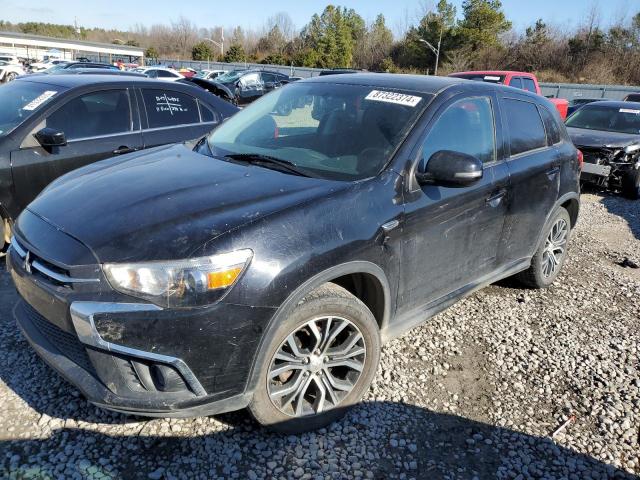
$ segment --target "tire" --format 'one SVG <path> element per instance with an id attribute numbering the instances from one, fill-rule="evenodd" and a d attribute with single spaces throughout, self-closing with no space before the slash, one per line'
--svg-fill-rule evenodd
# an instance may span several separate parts
<path id="1" fill-rule="evenodd" d="M 627 173 L 626 171 L 622 179 L 622 195 L 626 198 L 633 200 L 636 200 L 640 199 L 640 163 L 636 163 Z"/>
<path id="2" fill-rule="evenodd" d="M 562 267 L 567 255 L 567 248 L 571 232 L 571 222 L 569 214 L 566 209 L 560 207 L 554 213 L 545 228 L 544 236 L 537 250 L 532 259 L 530 267 L 516 276 L 517 280 L 522 284 L 528 287 L 538 289 L 548 287 L 554 282 Z M 550 252 L 553 247 L 554 255 L 550 258 Z"/>
<path id="3" fill-rule="evenodd" d="M 267 352 L 259 371 L 259 381 L 248 409 L 258 423 L 272 430 L 288 434 L 300 433 L 321 428 L 342 417 L 351 406 L 360 400 L 369 387 L 375 375 L 380 357 L 380 339 L 378 326 L 372 313 L 360 300 L 338 285 L 328 283 L 309 293 L 293 309 L 287 319 L 278 325 L 267 346 Z M 343 346 L 349 353 L 337 360 L 336 348 Z M 330 356 L 324 353 L 328 351 L 334 353 Z M 291 349 L 291 341 L 296 347 Z M 314 335 L 312 324 L 316 330 Z"/>
<path id="4" fill-rule="evenodd" d="M 8 72 L 5 78 L 5 82 L 7 83 L 13 81 L 17 76 L 18 75 L 14 72 Z"/>

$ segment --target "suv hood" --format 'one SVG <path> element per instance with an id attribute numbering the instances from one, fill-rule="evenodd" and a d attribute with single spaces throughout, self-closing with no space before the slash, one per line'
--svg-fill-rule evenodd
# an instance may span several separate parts
<path id="1" fill-rule="evenodd" d="M 206 242 L 224 233 L 265 216 L 332 193 L 347 186 L 347 182 L 337 182 L 292 175 L 255 166 L 232 163 L 193 152 L 181 145 L 162 147 L 96 163 L 66 175 L 51 184 L 27 209 L 89 247 L 101 262 L 166 260 L 186 258 Z"/>
<path id="2" fill-rule="evenodd" d="M 640 135 L 605 131 L 584 129 L 572 127 L 567 127 L 567 130 L 574 144 L 578 147 L 602 148 L 605 147 L 618 149 L 623 148 L 636 143 L 640 143 Z"/>

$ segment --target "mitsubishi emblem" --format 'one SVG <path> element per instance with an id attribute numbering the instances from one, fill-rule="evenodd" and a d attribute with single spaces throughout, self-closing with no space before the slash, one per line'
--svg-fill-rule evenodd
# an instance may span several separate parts
<path id="1" fill-rule="evenodd" d="M 30 253 L 31 252 L 27 251 L 24 261 L 23 265 L 26 272 L 30 274 L 32 273 L 31 269 L 30 258 Z"/>

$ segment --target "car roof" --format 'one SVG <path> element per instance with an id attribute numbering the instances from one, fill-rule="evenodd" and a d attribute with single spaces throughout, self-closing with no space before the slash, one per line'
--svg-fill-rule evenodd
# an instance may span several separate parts
<path id="1" fill-rule="evenodd" d="M 498 70 L 485 70 L 481 71 L 472 71 L 456 72 L 449 74 L 452 75 L 504 75 L 504 76 L 508 75 L 525 76 L 533 78 L 534 76 L 532 73 L 516 71 Z"/>
<path id="2" fill-rule="evenodd" d="M 344 85 L 357 85 L 366 86 L 374 88 L 386 88 L 406 90 L 427 94 L 434 94 L 439 92 L 444 89 L 453 85 L 473 85 L 479 88 L 495 88 L 500 87 L 497 85 L 478 82 L 470 82 L 466 80 L 451 77 L 429 76 L 425 75 L 405 74 L 371 73 L 345 73 L 347 74 L 319 76 L 301 80 L 297 83 L 330 83 Z"/>
<path id="3" fill-rule="evenodd" d="M 45 74 L 39 75 L 37 74 L 21 77 L 13 81 L 22 81 L 47 84 L 70 88 L 74 88 L 82 86 L 101 83 L 120 84 L 143 83 L 147 85 L 159 85 L 158 80 L 148 78 L 143 76 L 125 75 L 116 75 L 94 74 L 86 73 L 88 74 L 65 74 L 49 75 Z M 165 83 L 159 84 L 163 88 L 169 87 Z"/>
<path id="4" fill-rule="evenodd" d="M 589 103 L 588 106 L 602 106 L 616 108 L 627 108 L 635 110 L 639 110 L 639 106 L 638 102 L 624 101 L 618 101 L 606 100 L 604 101 L 598 101 Z"/>

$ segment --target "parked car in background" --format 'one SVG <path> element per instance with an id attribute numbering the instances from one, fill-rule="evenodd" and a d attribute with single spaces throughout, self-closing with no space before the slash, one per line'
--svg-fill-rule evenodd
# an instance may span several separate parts
<path id="1" fill-rule="evenodd" d="M 581 181 L 597 185 L 601 187 L 620 191 L 626 197 L 632 199 L 640 199 L 640 105 L 633 102 L 601 101 L 591 103 L 582 107 L 566 120 L 566 125 L 573 142 L 584 155 L 584 163 L 581 176 Z"/>
<path id="2" fill-rule="evenodd" d="M 324 70 L 319 73 L 319 76 L 323 76 L 340 74 L 344 74 L 361 73 L 359 72 L 361 71 L 352 69 L 344 68 L 336 68 L 338 69 L 334 69 Z"/>
<path id="3" fill-rule="evenodd" d="M 598 99 L 584 98 L 575 98 L 569 101 L 567 115 L 569 116 L 583 106 L 597 101 L 602 101 L 602 98 Z"/>
<path id="4" fill-rule="evenodd" d="M 542 94 L 537 78 L 534 74 L 525 72 L 507 71 L 470 71 L 464 72 L 453 73 L 448 76 L 452 77 L 480 81 L 504 85 L 531 92 L 542 96 Z M 548 98 L 556 107 L 562 119 L 567 118 L 569 102 L 565 99 Z"/>
<path id="5" fill-rule="evenodd" d="M 630 102 L 640 102 L 640 93 L 630 93 L 624 97 L 623 101 Z"/>
<path id="6" fill-rule="evenodd" d="M 0 213 L 4 225 L 3 244 L 9 240 L 11 224 L 21 211 L 46 185 L 59 176 L 74 169 L 106 158 L 160 145 L 194 139 L 204 135 L 237 110 L 234 106 L 194 87 L 178 84 L 166 84 L 130 75 L 82 75 L 33 75 L 23 77 L 0 87 L 0 207 Z"/>
<path id="7" fill-rule="evenodd" d="M 57 59 L 50 59 L 40 62 L 33 62 L 30 64 L 29 69 L 32 72 L 40 72 L 50 68 L 57 65 L 70 62 L 69 60 Z"/>
<path id="8" fill-rule="evenodd" d="M 196 77 L 191 77 L 178 80 L 177 82 L 186 84 L 196 86 L 205 90 L 221 98 L 226 101 L 233 103 L 233 93 L 225 86 L 212 80 L 208 80 Z"/>
<path id="9" fill-rule="evenodd" d="M 129 71 L 116 69 L 96 68 L 74 68 L 72 69 L 62 69 L 50 72 L 47 72 L 47 74 L 52 75 L 61 75 L 80 74 L 84 75 L 88 74 L 93 75 L 116 75 L 138 77 L 145 78 L 149 78 L 142 74 Z M 38 75 L 45 74 L 45 72 L 41 72 L 33 75 Z"/>
<path id="10" fill-rule="evenodd" d="M 21 65 L 21 63 L 18 57 L 12 54 L 10 54 L 0 53 L 0 61 L 8 64 L 17 65 Z"/>
<path id="11" fill-rule="evenodd" d="M 545 288 L 557 279 L 579 210 L 578 156 L 553 105 L 543 97 L 487 84 L 440 77 L 379 74 L 323 76 L 294 83 L 265 96 L 221 125 L 191 151 L 182 145 L 163 147 L 85 167 L 55 181 L 22 213 L 17 223 L 7 263 L 21 300 L 14 310 L 18 324 L 37 352 L 96 405 L 137 415 L 166 416 L 200 416 L 248 407 L 259 423 L 288 433 L 317 429 L 337 419 L 367 391 L 378 367 L 382 342 L 398 336 L 483 286 L 515 274 L 528 287 Z"/>
<path id="12" fill-rule="evenodd" d="M 236 105 L 242 106 L 250 103 L 267 93 L 281 87 L 289 82 L 289 77 L 278 72 L 265 70 L 235 70 L 217 77 L 214 81 L 225 86 L 232 93 L 232 102 Z"/>
<path id="13" fill-rule="evenodd" d="M 164 67 L 141 67 L 130 70 L 135 73 L 141 73 L 148 77 L 164 81 L 168 81 L 173 82 L 184 78 L 186 78 L 173 69 Z"/>
<path id="14" fill-rule="evenodd" d="M 5 61 L 0 60 L 0 82 L 9 82 L 16 79 L 18 76 L 26 74 L 24 70 L 20 64 L 12 64 Z"/>
<path id="15" fill-rule="evenodd" d="M 206 80 L 212 80 L 228 72 L 228 70 L 210 70 L 206 69 L 198 72 L 195 76 L 195 77 L 200 78 Z"/>
<path id="16" fill-rule="evenodd" d="M 193 69 L 189 68 L 180 68 L 178 71 L 179 74 L 186 78 L 190 78 L 194 77 L 197 73 L 197 71 Z"/>
<path id="17" fill-rule="evenodd" d="M 46 74 L 57 73 L 69 71 L 76 69 L 91 69 L 114 70 L 119 70 L 116 66 L 109 64 L 94 62 L 84 62 L 86 61 L 78 62 L 62 62 L 52 66 L 47 69 L 42 71 L 41 73 Z"/>

